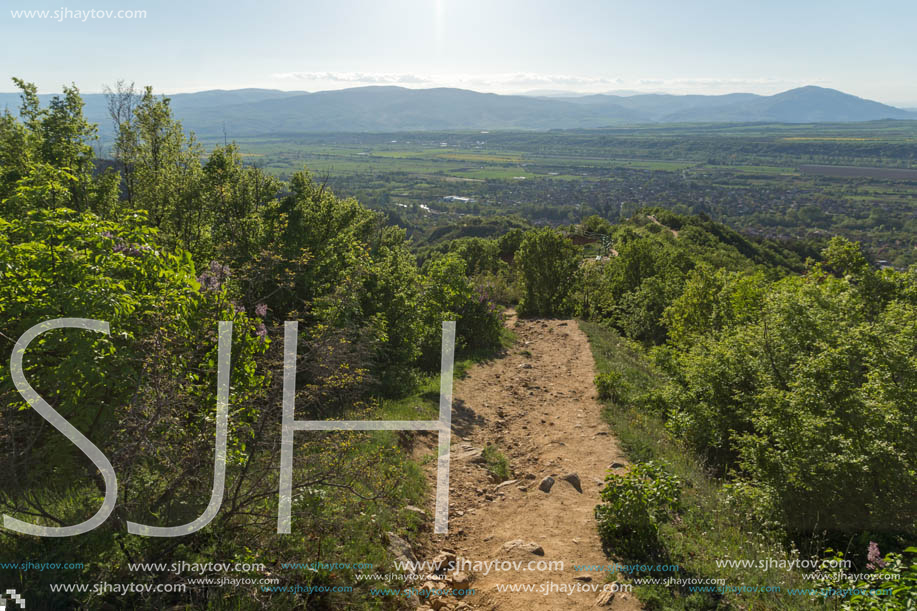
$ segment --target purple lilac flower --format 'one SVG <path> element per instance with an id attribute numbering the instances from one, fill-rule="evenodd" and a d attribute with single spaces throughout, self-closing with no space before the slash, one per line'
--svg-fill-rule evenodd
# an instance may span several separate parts
<path id="1" fill-rule="evenodd" d="M 223 265 L 216 261 L 212 261 L 209 265 L 209 269 L 211 273 L 219 278 L 222 278 L 230 275 L 230 271 L 229 266 Z"/>
<path id="2" fill-rule="evenodd" d="M 144 247 L 138 248 L 125 242 L 119 241 L 112 248 L 112 253 L 122 253 L 128 256 L 135 257 L 140 256 L 143 250 L 149 250 L 149 247 Z"/>
<path id="3" fill-rule="evenodd" d="M 265 317 L 268 309 L 266 304 L 262 303 L 262 304 L 257 305 L 255 309 L 255 313 L 258 317 L 263 318 Z"/>
<path id="4" fill-rule="evenodd" d="M 197 279 L 201 286 L 201 292 L 208 291 L 213 291 L 219 289 L 219 282 L 208 272 L 204 272 L 199 275 Z"/>
<path id="5" fill-rule="evenodd" d="M 262 339 L 266 339 L 268 334 L 267 329 L 263 322 L 259 322 L 258 326 L 256 330 L 256 334 Z"/>
<path id="6" fill-rule="evenodd" d="M 868 561 L 867 567 L 870 569 L 884 568 L 885 564 L 878 546 L 876 542 L 870 541 L 868 549 L 867 559 Z"/>
<path id="7" fill-rule="evenodd" d="M 201 291 L 209 290 L 210 291 L 218 291 L 222 286 L 223 282 L 230 274 L 230 270 L 228 266 L 221 264 L 216 261 L 212 261 L 209 265 L 209 268 L 198 277 L 198 281 L 201 285 Z"/>

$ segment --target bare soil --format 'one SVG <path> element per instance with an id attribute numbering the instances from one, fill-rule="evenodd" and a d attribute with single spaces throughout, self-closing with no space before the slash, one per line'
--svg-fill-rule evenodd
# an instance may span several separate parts
<path id="1" fill-rule="evenodd" d="M 602 417 L 593 382 L 595 369 L 587 338 L 574 320 L 519 319 L 510 311 L 507 324 L 518 338 L 502 357 L 473 367 L 465 378 L 455 381 L 453 408 L 453 438 L 451 467 L 449 535 L 429 535 L 416 555 L 428 561 L 444 549 L 472 562 L 497 560 L 562 561 L 565 568 L 552 570 L 469 572 L 469 586 L 477 593 L 458 599 L 453 597 L 424 601 L 421 605 L 440 609 L 537 610 L 587 609 L 595 606 L 607 577 L 602 571 L 575 571 L 573 565 L 607 565 L 610 561 L 602 551 L 593 514 L 606 471 L 614 464 L 617 473 L 626 470 L 627 462 Z M 478 454 L 488 445 L 494 446 L 509 459 L 512 484 L 495 481 Z M 601 607 L 608 609 L 640 609 L 640 604 L 632 594 L 618 592 Z M 514 539 L 542 547 L 543 556 L 521 549 L 507 551 L 503 546 Z M 533 592 L 498 592 L 497 584 L 536 584 Z M 548 493 L 539 489 L 539 484 L 548 475 L 556 480 Z M 578 476 L 582 492 L 562 478 L 572 472 Z M 427 435 L 423 451 L 434 451 L 435 437 Z M 542 588 L 581 588 L 571 593 Z M 434 468 L 428 472 L 434 486 Z M 432 501 L 427 513 L 432 516 Z M 599 591 L 584 591 L 597 586 Z"/>

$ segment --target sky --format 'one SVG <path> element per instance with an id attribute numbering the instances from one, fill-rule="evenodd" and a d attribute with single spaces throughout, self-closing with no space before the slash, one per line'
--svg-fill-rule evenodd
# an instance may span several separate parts
<path id="1" fill-rule="evenodd" d="M 497 93 L 562 92 L 775 93 L 803 85 L 817 85 L 900 106 L 917 107 L 917 35 L 917 3 L 913 0 L 767 0 L 370 0 L 264 0 L 260 2 L 223 0 L 58 0 L 57 4 L 39 0 L 0 0 L 0 91 L 13 91 L 13 75 L 38 84 L 40 92 L 56 92 L 73 81 L 83 92 L 97 92 L 121 79 L 168 93 L 253 87 L 312 91 L 381 84 L 411 87 L 457 87 Z M 117 19 L 100 11 L 140 11 L 141 17 Z M 48 18 L 24 17 L 19 11 L 50 11 Z"/>

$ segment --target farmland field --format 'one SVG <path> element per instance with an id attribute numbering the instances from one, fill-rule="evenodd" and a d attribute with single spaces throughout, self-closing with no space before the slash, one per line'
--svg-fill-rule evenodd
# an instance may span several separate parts
<path id="1" fill-rule="evenodd" d="M 669 126 L 538 132 L 446 132 L 282 135 L 237 140 L 246 161 L 284 179 L 305 166 L 341 195 L 357 197 L 365 205 L 387 211 L 419 241 L 433 226 L 474 216 L 486 217 L 512 215 L 537 224 L 570 224 L 594 213 L 615 223 L 646 205 L 666 207 L 682 213 L 702 213 L 752 235 L 785 239 L 825 240 L 836 233 L 862 242 L 876 262 L 901 267 L 917 261 L 917 122 L 881 121 L 857 124 L 785 125 L 746 124 Z M 443 201 L 448 196 L 467 197 L 469 201 Z"/>
<path id="2" fill-rule="evenodd" d="M 917 170 L 911 170 L 895 168 L 877 168 L 849 166 L 815 165 L 800 165 L 799 169 L 802 173 L 828 176 L 858 178 L 869 178 L 902 180 L 917 181 Z"/>

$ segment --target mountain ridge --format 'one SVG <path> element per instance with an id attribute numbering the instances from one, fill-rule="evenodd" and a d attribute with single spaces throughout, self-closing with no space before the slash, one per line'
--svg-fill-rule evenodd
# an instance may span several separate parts
<path id="1" fill-rule="evenodd" d="M 853 122 L 887 119 L 917 120 L 917 113 L 831 89 L 809 85 L 767 96 L 744 92 L 715 95 L 683 95 L 652 93 L 628 95 L 595 94 L 572 97 L 496 94 L 449 87 L 414 89 L 395 86 L 368 86 L 311 92 L 252 88 L 232 90 L 209 90 L 168 96 L 175 114 L 186 128 L 206 137 L 227 133 L 232 137 L 323 132 L 362 132 L 431 131 L 477 129 L 592 129 L 630 124 L 754 122 L 788 123 Z M 105 94 L 84 94 L 86 116 L 105 133 L 110 129 Z M 18 93 L 0 93 L 0 107 L 15 112 L 19 104 Z M 46 104 L 54 94 L 43 94 L 40 99 Z"/>

